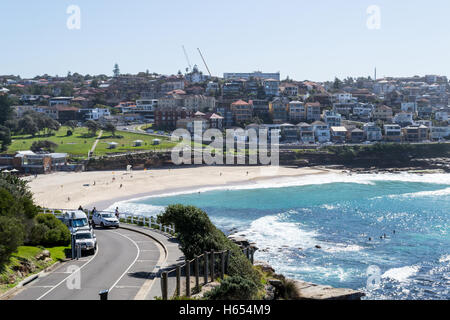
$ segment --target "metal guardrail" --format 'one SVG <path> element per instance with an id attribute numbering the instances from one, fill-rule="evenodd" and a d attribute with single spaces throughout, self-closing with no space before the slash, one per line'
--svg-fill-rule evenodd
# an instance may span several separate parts
<path id="1" fill-rule="evenodd" d="M 176 231 L 174 225 L 165 225 L 157 222 L 156 218 L 152 216 L 147 216 L 140 214 L 136 214 L 124 212 L 119 214 L 119 221 L 121 222 L 139 225 L 140 226 L 147 226 L 151 229 L 155 229 L 170 235 L 175 235 Z M 77 209 L 55 209 L 43 208 L 42 211 L 45 214 L 52 214 L 56 216 L 62 216 L 65 212 L 80 211 Z M 93 212 L 88 210 L 83 210 L 86 214 L 89 220 L 90 218 L 91 220 Z M 99 210 L 96 212 L 102 213 L 106 213 L 115 214 L 115 212 L 103 210 Z"/>

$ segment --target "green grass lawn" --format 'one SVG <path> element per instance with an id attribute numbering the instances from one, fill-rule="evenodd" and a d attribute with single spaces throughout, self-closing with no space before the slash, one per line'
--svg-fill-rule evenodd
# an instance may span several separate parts
<path id="1" fill-rule="evenodd" d="M 23 280 L 29 276 L 37 273 L 57 262 L 66 258 L 66 251 L 71 247 L 62 247 L 44 248 L 50 251 L 52 260 L 46 262 L 37 260 L 35 257 L 45 249 L 40 247 L 20 246 L 17 252 L 12 255 L 9 262 L 3 265 L 0 265 L 0 294 L 1 294 L 14 287 Z M 30 263 L 35 266 L 34 272 L 20 276 L 14 270 L 24 263 Z M 13 278 L 14 282 L 11 281 Z"/>
<path id="2" fill-rule="evenodd" d="M 22 151 L 29 150 L 33 142 L 43 140 L 50 140 L 58 145 L 55 151 L 59 153 L 67 153 L 73 158 L 86 158 L 88 153 L 91 149 L 97 137 L 89 137 L 87 128 L 77 128 L 74 132 L 72 136 L 67 136 L 68 127 L 63 126 L 54 135 L 49 137 L 41 136 L 32 137 L 28 135 L 13 136 L 13 140 L 6 153 L 13 153 L 17 151 Z M 160 150 L 169 149 L 177 145 L 166 138 L 143 134 L 124 132 L 116 132 L 116 137 L 112 137 L 111 132 L 104 132 L 103 136 L 97 145 L 94 156 L 100 156 L 117 153 L 134 151 L 151 150 Z M 116 142 L 119 144 L 116 149 L 108 149 L 108 142 Z M 134 147 L 133 141 L 142 139 L 143 143 L 141 147 Z M 152 145 L 154 139 L 160 139 L 162 144 L 155 146 Z"/>
<path id="3" fill-rule="evenodd" d="M 55 151 L 62 153 L 67 153 L 74 157 L 87 157 L 88 152 L 95 141 L 96 137 L 88 137 L 88 130 L 85 128 L 77 128 L 74 132 L 72 136 L 67 136 L 68 127 L 62 126 L 54 135 L 49 137 L 41 136 L 32 137 L 28 135 L 16 136 L 12 137 L 13 143 L 8 147 L 7 153 L 12 153 L 19 151 L 29 150 L 33 142 L 43 140 L 51 141 L 57 144 L 58 146 Z"/>
<path id="4" fill-rule="evenodd" d="M 101 156 L 101 155 L 118 153 L 127 152 L 149 150 L 161 150 L 170 149 L 174 147 L 177 143 L 172 142 L 168 139 L 157 136 L 142 134 L 126 132 L 121 131 L 116 133 L 116 137 L 114 137 L 108 132 L 104 132 L 103 136 L 97 145 L 94 156 Z M 115 142 L 119 144 L 115 149 L 109 149 L 108 142 Z M 134 147 L 134 141 L 141 140 L 143 141 L 142 146 L 138 147 Z M 152 145 L 154 139 L 159 139 L 162 143 L 159 145 Z"/>

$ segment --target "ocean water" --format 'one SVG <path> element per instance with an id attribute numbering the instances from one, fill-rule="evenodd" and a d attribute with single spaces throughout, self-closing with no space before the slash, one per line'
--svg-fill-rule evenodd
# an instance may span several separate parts
<path id="1" fill-rule="evenodd" d="M 137 199 L 116 204 L 123 211 L 154 215 L 162 211 L 166 205 L 178 203 L 197 206 L 205 210 L 216 225 L 225 233 L 238 232 L 257 244 L 259 248 L 255 259 L 267 261 L 280 273 L 290 277 L 319 284 L 363 290 L 366 294 L 366 299 L 450 299 L 450 174 L 417 175 L 407 174 L 353 175 L 327 174 L 272 181 L 259 182 L 252 185 L 194 190 L 190 193 L 173 194 L 165 196 Z"/>

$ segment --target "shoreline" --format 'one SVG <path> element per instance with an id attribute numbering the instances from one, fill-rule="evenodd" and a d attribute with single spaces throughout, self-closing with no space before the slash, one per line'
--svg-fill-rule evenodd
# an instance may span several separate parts
<path id="1" fill-rule="evenodd" d="M 95 207 L 101 211 L 116 203 L 135 199 L 173 194 L 190 193 L 205 190 L 230 188 L 234 187 L 258 185 L 259 183 L 299 178 L 305 176 L 320 175 L 340 172 L 331 168 L 318 167 L 304 168 L 282 167 L 273 168 L 269 167 L 240 167 L 213 166 L 209 167 L 196 167 L 162 168 L 129 172 L 123 171 L 101 171 L 69 173 L 65 172 L 60 172 L 34 177 L 26 177 L 37 204 L 43 207 L 55 209 L 74 209 L 79 207 L 88 208 Z"/>

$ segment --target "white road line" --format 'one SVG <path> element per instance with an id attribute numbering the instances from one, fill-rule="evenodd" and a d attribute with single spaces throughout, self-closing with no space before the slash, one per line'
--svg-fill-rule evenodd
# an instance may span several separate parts
<path id="1" fill-rule="evenodd" d="M 75 274 L 75 273 L 80 272 L 82 268 L 83 268 L 96 258 L 96 257 L 98 254 L 99 250 L 99 246 L 97 244 L 97 249 L 93 257 L 88 261 L 80 267 L 73 273 L 72 273 L 50 289 L 50 290 L 45 293 L 35 300 L 40 300 L 51 292 L 56 288 L 66 281 L 68 281 L 66 280 Z"/>
<path id="2" fill-rule="evenodd" d="M 136 246 L 137 250 L 137 254 L 134 260 L 125 271 L 117 280 L 111 287 L 109 290 L 109 292 L 111 292 L 117 284 L 128 272 L 138 259 L 140 254 L 140 250 L 136 242 L 127 236 L 118 232 L 112 232 L 126 238 L 130 241 Z"/>

